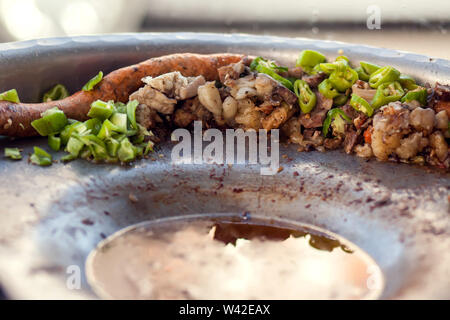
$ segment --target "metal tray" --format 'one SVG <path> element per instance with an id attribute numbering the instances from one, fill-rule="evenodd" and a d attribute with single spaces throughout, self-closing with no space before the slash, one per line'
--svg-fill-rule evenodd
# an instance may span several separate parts
<path id="1" fill-rule="evenodd" d="M 41 138 L 18 140 L 0 138 L 0 147 L 17 146 L 24 148 L 25 160 L 16 163 L 0 158 L 0 282 L 9 298 L 96 299 L 85 280 L 83 272 L 85 258 L 101 239 L 126 226 L 146 220 L 171 216 L 208 213 L 241 213 L 245 212 L 264 217 L 277 217 L 297 221 L 327 229 L 348 239 L 371 255 L 380 266 L 386 279 L 386 287 L 381 298 L 450 299 L 450 223 L 449 206 L 450 174 L 409 165 L 366 161 L 339 151 L 298 153 L 294 146 L 282 146 L 279 154 L 288 156 L 280 159 L 284 170 L 273 176 L 260 176 L 258 166 L 235 165 L 231 167 L 216 165 L 173 165 L 170 161 L 170 145 L 163 145 L 154 160 L 141 160 L 129 167 L 98 165 L 80 161 L 43 168 L 27 164 L 26 157 L 34 145 L 46 146 L 46 140 Z M 450 82 L 450 61 L 409 53 L 337 42 L 260 36 L 183 33 L 147 33 L 48 39 L 0 44 L 0 89 L 17 88 L 23 101 L 37 101 L 41 93 L 56 83 L 65 83 L 73 92 L 100 69 L 105 72 L 152 57 L 177 52 L 235 52 L 276 58 L 281 64 L 292 65 L 299 51 L 308 48 L 319 50 L 331 58 L 338 56 L 340 50 L 354 62 L 365 60 L 392 65 L 424 82 Z M 81 289 L 67 289 L 73 270 L 66 268 L 72 265 L 81 267 Z M 130 192 L 138 198 L 137 203 L 129 200 Z"/>

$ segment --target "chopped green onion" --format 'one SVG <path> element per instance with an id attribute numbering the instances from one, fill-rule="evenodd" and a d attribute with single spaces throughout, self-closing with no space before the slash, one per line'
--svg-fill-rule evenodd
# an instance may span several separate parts
<path id="1" fill-rule="evenodd" d="M 20 101 L 16 89 L 13 89 L 0 93 L 0 101 L 7 101 L 15 103 L 20 103 Z"/>
<path id="2" fill-rule="evenodd" d="M 31 122 L 32 127 L 42 136 L 47 136 L 51 134 L 58 133 L 63 130 L 67 123 L 67 118 L 64 113 L 64 112 L 60 110 L 56 107 L 47 110 L 41 114 L 41 118 Z"/>
<path id="3" fill-rule="evenodd" d="M 91 91 L 95 86 L 96 85 L 102 80 L 103 76 L 103 72 L 101 70 L 96 76 L 91 79 L 83 86 L 82 90 L 85 91 Z"/>
<path id="4" fill-rule="evenodd" d="M 22 159 L 21 150 L 20 152 L 19 148 L 5 148 L 4 151 L 4 156 L 11 159 L 15 160 L 19 160 Z"/>
<path id="5" fill-rule="evenodd" d="M 42 102 L 46 102 L 60 100 L 65 98 L 69 96 L 69 93 L 65 86 L 61 84 L 58 84 L 54 86 L 54 87 L 44 94 L 42 101 Z"/>
<path id="6" fill-rule="evenodd" d="M 41 166 L 48 166 L 52 164 L 52 156 L 44 150 L 38 147 L 34 147 L 34 153 L 31 155 L 30 160 L 33 164 Z"/>

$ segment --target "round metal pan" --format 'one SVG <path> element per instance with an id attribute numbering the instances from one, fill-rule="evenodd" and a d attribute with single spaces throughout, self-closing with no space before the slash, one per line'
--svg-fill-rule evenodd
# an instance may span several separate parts
<path id="1" fill-rule="evenodd" d="M 260 176 L 258 166 L 175 165 L 170 162 L 171 145 L 163 145 L 153 160 L 139 160 L 131 167 L 92 164 L 81 160 L 66 164 L 55 164 L 48 168 L 33 166 L 25 160 L 16 163 L 0 158 L 0 283 L 9 298 L 97 298 L 86 283 L 83 270 L 86 257 L 99 241 L 123 227 L 146 220 L 174 216 L 194 214 L 249 212 L 262 217 L 277 217 L 305 223 L 330 230 L 353 242 L 373 257 L 383 271 L 387 283 L 381 299 L 450 299 L 450 224 L 449 205 L 450 175 L 441 171 L 401 164 L 366 161 L 339 151 L 298 153 L 294 146 L 280 146 L 282 172 L 272 176 Z M 164 34 L 148 33 L 47 39 L 0 45 L 0 86 L 2 90 L 17 88 L 23 101 L 37 101 L 41 93 L 57 83 L 64 83 L 74 92 L 101 69 L 105 72 L 153 57 L 176 52 L 233 52 L 270 57 L 286 65 L 292 65 L 299 51 L 306 48 L 319 50 L 331 58 L 345 53 L 355 64 L 361 60 L 392 65 L 422 82 L 450 82 L 450 62 L 405 52 L 334 42 L 259 36 L 182 33 Z M 46 146 L 46 139 L 37 138 L 22 140 L 0 139 L 0 147 L 16 146 L 24 148 L 25 159 L 34 145 Z M 137 201 L 130 201 L 130 193 L 135 197 Z"/>

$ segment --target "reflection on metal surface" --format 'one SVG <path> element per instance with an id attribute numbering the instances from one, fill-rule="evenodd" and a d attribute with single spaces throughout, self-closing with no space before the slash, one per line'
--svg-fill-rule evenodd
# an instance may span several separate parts
<path id="1" fill-rule="evenodd" d="M 120 299 L 364 299 L 377 297 L 383 288 L 383 277 L 380 270 L 369 256 L 353 245 L 344 244 L 334 236 L 281 221 L 252 219 L 244 220 L 221 217 L 208 218 L 205 214 L 202 218 L 194 216 L 145 222 L 118 232 L 100 244 L 87 261 L 87 278 L 94 289 L 101 297 Z"/>

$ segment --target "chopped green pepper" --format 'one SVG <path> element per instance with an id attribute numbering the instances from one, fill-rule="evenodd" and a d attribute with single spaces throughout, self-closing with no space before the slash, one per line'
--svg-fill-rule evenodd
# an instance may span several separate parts
<path id="1" fill-rule="evenodd" d="M 68 154 L 62 157 L 61 158 L 60 160 L 64 162 L 67 162 L 75 160 L 77 157 L 71 154 Z"/>
<path id="2" fill-rule="evenodd" d="M 148 141 L 143 153 L 145 155 L 146 155 L 151 152 L 154 152 L 154 142 L 150 141 Z"/>
<path id="3" fill-rule="evenodd" d="M 343 60 L 339 60 L 332 63 L 321 63 L 318 65 L 321 71 L 327 74 L 331 74 L 333 72 L 337 70 L 341 71 L 345 71 L 348 66 L 349 68 L 347 61 Z"/>
<path id="4" fill-rule="evenodd" d="M 118 156 L 120 161 L 123 162 L 128 162 L 134 160 L 136 156 L 136 149 L 128 139 L 129 138 L 125 138 L 120 142 L 120 146 L 118 152 Z"/>
<path id="5" fill-rule="evenodd" d="M 133 101 L 129 101 L 126 106 L 127 110 L 127 115 L 128 119 L 130 122 L 131 128 L 135 129 L 137 130 L 138 128 L 136 120 L 136 109 L 139 104 L 140 103 L 136 100 L 131 100 Z"/>
<path id="6" fill-rule="evenodd" d="M 97 133 L 97 137 L 103 140 L 104 140 L 111 137 L 114 131 L 115 132 L 120 132 L 120 128 L 115 125 L 110 121 L 109 120 L 105 120 L 98 134 Z"/>
<path id="7" fill-rule="evenodd" d="M 111 116 L 109 120 L 116 126 L 120 129 L 118 131 L 123 133 L 127 132 L 127 115 L 123 113 L 120 113 L 116 112 Z"/>
<path id="8" fill-rule="evenodd" d="M 54 86 L 54 87 L 44 94 L 42 101 L 42 102 L 46 102 L 60 100 L 65 98 L 69 96 L 69 93 L 65 86 L 61 84 L 58 84 Z"/>
<path id="9" fill-rule="evenodd" d="M 398 80 L 400 75 L 400 72 L 394 68 L 390 66 L 386 66 L 379 69 L 370 75 L 369 83 L 372 88 L 378 88 L 381 84 L 393 82 Z"/>
<path id="10" fill-rule="evenodd" d="M 347 103 L 349 97 L 346 93 L 342 93 L 340 94 L 334 98 L 333 99 L 333 105 L 340 106 L 341 106 Z"/>
<path id="11" fill-rule="evenodd" d="M 92 118 L 98 118 L 103 120 L 107 119 L 113 114 L 114 110 L 114 106 L 112 103 L 106 102 L 99 100 L 95 100 L 91 105 L 91 107 L 87 115 Z"/>
<path id="12" fill-rule="evenodd" d="M 60 137 L 56 137 L 54 134 L 50 134 L 48 137 L 48 144 L 52 150 L 57 151 L 59 151 L 61 146 L 61 139 Z"/>
<path id="13" fill-rule="evenodd" d="M 256 57 L 252 62 L 250 66 L 252 70 L 256 70 L 257 72 L 266 74 L 268 75 L 292 91 L 293 87 L 291 81 L 281 76 L 277 73 L 282 67 L 278 67 L 274 62 L 271 62 L 266 60 L 261 57 Z"/>
<path id="14" fill-rule="evenodd" d="M 370 77 L 370 75 L 366 73 L 362 67 L 359 67 L 355 68 L 355 70 L 358 74 L 358 78 L 361 80 L 366 81 L 368 81 Z"/>
<path id="15" fill-rule="evenodd" d="M 105 143 L 99 138 L 95 135 L 91 134 L 87 135 L 85 135 L 80 137 L 80 139 L 89 149 L 94 158 L 94 159 L 98 161 L 107 159 L 109 155 L 108 154 Z"/>
<path id="16" fill-rule="evenodd" d="M 22 159 L 21 150 L 20 152 L 19 148 L 5 148 L 4 151 L 4 156 L 11 159 L 15 160 L 19 160 Z"/>
<path id="17" fill-rule="evenodd" d="M 404 88 L 408 90 L 413 90 L 417 88 L 418 86 L 413 78 L 407 75 L 401 74 L 398 80 L 398 81 L 402 86 Z"/>
<path id="18" fill-rule="evenodd" d="M 94 134 L 94 135 L 98 134 L 100 130 L 102 125 L 102 121 L 100 119 L 96 118 L 92 118 L 92 119 L 87 120 L 75 126 L 75 130 L 79 135 Z"/>
<path id="19" fill-rule="evenodd" d="M 414 100 L 418 101 L 421 105 L 426 105 L 427 101 L 427 89 L 422 87 L 417 87 L 416 89 L 409 91 L 402 97 L 401 102 L 409 102 Z"/>
<path id="20" fill-rule="evenodd" d="M 343 92 L 347 89 L 351 87 L 358 79 L 358 73 L 354 70 L 348 66 L 344 67 L 346 68 L 340 67 L 338 68 L 330 74 L 329 80 L 338 91 Z"/>
<path id="21" fill-rule="evenodd" d="M 329 79 L 325 79 L 319 84 L 318 88 L 320 93 L 327 98 L 332 99 L 339 95 L 339 93 L 333 86 L 333 85 Z"/>
<path id="22" fill-rule="evenodd" d="M 314 107 L 315 107 L 317 99 L 315 94 L 312 91 L 309 86 L 304 80 L 299 79 L 295 81 L 294 86 L 294 91 L 298 98 L 300 109 L 301 109 L 303 113 L 307 113 L 311 112 Z"/>
<path id="23" fill-rule="evenodd" d="M 333 133 L 338 134 L 343 134 L 345 131 L 345 123 L 352 123 L 351 118 L 347 116 L 343 110 L 338 108 L 334 108 L 330 110 L 329 110 L 323 124 L 322 131 L 323 135 L 326 137 L 328 134 L 330 126 L 330 124 L 333 130 Z"/>
<path id="24" fill-rule="evenodd" d="M 101 70 L 96 76 L 91 79 L 83 86 L 82 90 L 85 91 L 91 91 L 95 86 L 96 85 L 102 80 L 103 76 L 103 72 Z"/>
<path id="25" fill-rule="evenodd" d="M 34 147 L 34 153 L 31 155 L 30 160 L 33 164 L 41 166 L 48 166 L 52 164 L 52 156 L 44 150 L 38 147 Z"/>
<path id="26" fill-rule="evenodd" d="M 82 150 L 84 146 L 84 143 L 76 136 L 72 136 L 68 141 L 65 151 L 69 152 L 72 156 L 77 157 L 80 153 Z"/>
<path id="27" fill-rule="evenodd" d="M 374 97 L 371 103 L 374 110 L 389 103 L 400 100 L 403 95 L 404 95 L 404 91 L 401 86 L 399 82 L 395 81 L 388 83 L 384 83 L 379 86 L 378 87 Z"/>
<path id="28" fill-rule="evenodd" d="M 305 72 L 310 73 L 314 70 L 313 69 L 317 64 L 322 63 L 326 61 L 326 59 L 324 55 L 316 51 L 310 50 L 304 50 L 302 51 L 301 51 L 298 58 L 296 62 L 296 67 L 301 67 Z"/>
<path id="29" fill-rule="evenodd" d="M 41 118 L 31 122 L 32 127 L 42 136 L 46 136 L 50 134 L 59 133 L 67 124 L 67 118 L 64 113 L 64 112 L 60 110 L 56 107 L 47 110 L 41 114 Z"/>
<path id="30" fill-rule="evenodd" d="M 373 115 L 373 109 L 370 104 L 366 100 L 359 96 L 353 93 L 350 101 L 350 105 L 356 110 L 362 112 L 368 116 L 370 116 L 369 117 Z"/>
<path id="31" fill-rule="evenodd" d="M 69 139 L 74 131 L 76 130 L 76 126 L 80 125 L 82 123 L 80 122 L 76 121 L 64 127 L 60 134 L 61 141 L 61 145 L 66 146 L 69 140 Z"/>
<path id="32" fill-rule="evenodd" d="M 375 64 L 370 63 L 368 62 L 362 61 L 361 60 L 360 65 L 364 72 L 365 73 L 370 76 L 371 75 L 379 69 L 381 68 L 381 67 Z"/>
<path id="33" fill-rule="evenodd" d="M 346 61 L 348 63 L 350 62 L 349 58 L 343 55 L 339 56 L 334 60 L 337 61 Z"/>
<path id="34" fill-rule="evenodd" d="M 16 89 L 13 89 L 0 93 L 0 101 L 7 101 L 15 103 L 20 103 L 20 101 Z"/>
<path id="35" fill-rule="evenodd" d="M 117 157 L 118 150 L 120 146 L 120 144 L 118 140 L 111 138 L 105 142 L 105 143 L 108 154 L 112 157 Z"/>

